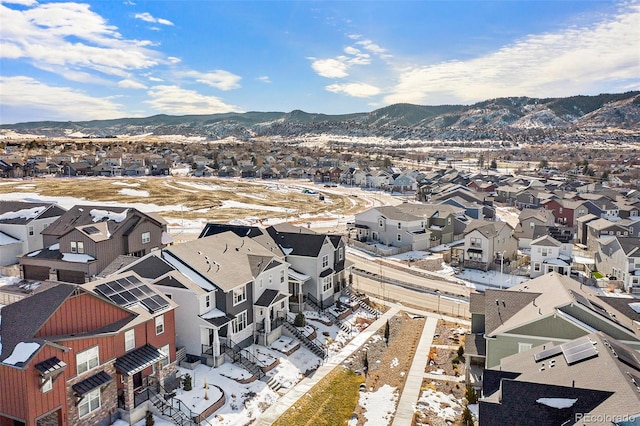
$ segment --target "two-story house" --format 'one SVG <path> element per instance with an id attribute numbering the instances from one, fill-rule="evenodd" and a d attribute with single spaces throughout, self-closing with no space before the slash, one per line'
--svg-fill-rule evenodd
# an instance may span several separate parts
<path id="1" fill-rule="evenodd" d="M 513 229 L 505 222 L 497 222 L 478 220 L 469 224 L 466 231 L 464 239 L 464 251 L 463 258 L 465 267 L 484 270 L 495 269 L 499 269 L 517 257 L 517 241 L 513 234 Z"/>
<path id="2" fill-rule="evenodd" d="M 48 203 L 32 203 L 13 201 L 0 201 L 0 266 L 5 266 L 17 263 L 20 256 L 43 248 L 43 239 L 41 232 L 62 215 L 66 211 L 56 204 Z"/>
<path id="3" fill-rule="evenodd" d="M 187 348 L 189 354 L 201 355 L 209 353 L 214 360 L 221 355 L 221 345 L 246 347 L 255 342 L 270 344 L 281 335 L 282 318 L 286 318 L 289 309 L 288 276 L 288 264 L 279 252 L 269 250 L 249 237 L 239 237 L 233 232 L 223 232 L 164 249 L 161 253 L 162 259 L 204 291 L 184 282 L 186 280 L 158 277 L 153 284 L 162 287 L 164 293 L 176 298 L 184 308 L 184 324 L 180 324 L 179 343 Z"/>
<path id="4" fill-rule="evenodd" d="M 550 342 L 556 345 L 584 336 L 594 331 L 600 331 L 631 346 L 636 350 L 640 349 L 640 330 L 637 322 L 640 316 L 635 310 L 635 299 L 624 299 L 613 297 L 597 296 L 592 287 L 583 285 L 569 277 L 552 272 L 504 290 L 488 289 L 483 293 L 472 292 L 470 296 L 470 309 L 472 314 L 471 335 L 467 336 L 465 346 L 465 355 L 468 366 L 473 362 L 479 361 L 483 363 L 485 368 L 492 368 L 500 364 L 501 359 Z"/>
<path id="5" fill-rule="evenodd" d="M 530 277 L 533 278 L 552 272 L 556 272 L 562 275 L 570 275 L 572 260 L 572 251 L 573 245 L 568 242 L 561 242 L 549 235 L 545 235 L 535 239 L 531 243 Z"/>
<path id="6" fill-rule="evenodd" d="M 588 250 L 595 253 L 598 249 L 598 239 L 604 236 L 629 236 L 629 230 L 624 226 L 616 222 L 613 222 L 603 218 L 591 221 L 586 224 L 587 231 L 586 240 L 586 245 Z"/>
<path id="7" fill-rule="evenodd" d="M 374 242 L 396 247 L 409 247 L 413 250 L 427 250 L 430 246 L 430 232 L 427 228 L 427 220 L 418 212 L 411 212 L 411 207 L 387 206 L 374 207 L 355 215 L 356 239 L 362 242 Z"/>
<path id="8" fill-rule="evenodd" d="M 81 283 L 89 281 L 98 274 L 119 255 L 128 254 L 139 257 L 143 256 L 151 251 L 165 247 L 171 240 L 167 232 L 167 223 L 158 215 L 140 212 L 135 208 L 77 205 L 65 213 L 41 232 L 44 246 L 42 250 L 31 252 L 19 258 L 22 277 L 27 279 L 42 280 L 51 279 L 64 282 Z"/>
<path id="9" fill-rule="evenodd" d="M 159 385 L 168 390 L 176 387 L 174 311 L 176 304 L 143 283 L 137 275 L 129 273 L 92 283 L 87 287 L 61 283 L 2 308 L 0 367 L 0 425 L 110 425 L 119 417 L 132 422 L 140 421 L 149 409 L 148 400 L 151 394 L 157 393 Z"/>
<path id="10" fill-rule="evenodd" d="M 553 213 L 551 210 L 541 209 L 535 209 L 525 208 L 519 213 L 518 222 L 514 231 L 514 235 L 518 240 L 518 247 L 521 249 L 529 249 L 534 233 L 535 226 L 552 226 L 555 222 L 555 218 Z"/>
<path id="11" fill-rule="evenodd" d="M 595 254 L 596 268 L 603 275 L 614 281 L 620 281 L 624 290 L 629 293 L 636 294 L 640 294 L 640 237 L 632 237 L 607 236 L 599 239 L 598 249 Z"/>

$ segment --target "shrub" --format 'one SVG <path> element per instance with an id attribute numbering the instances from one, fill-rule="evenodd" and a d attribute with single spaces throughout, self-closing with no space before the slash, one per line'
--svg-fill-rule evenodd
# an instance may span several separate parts
<path id="1" fill-rule="evenodd" d="M 474 423 L 473 416 L 470 410 L 467 405 L 467 407 L 465 407 L 462 413 L 462 425 L 465 426 L 474 426 Z"/>
<path id="2" fill-rule="evenodd" d="M 192 377 L 188 374 L 186 374 L 183 380 L 183 389 L 186 391 L 191 391 L 192 389 Z"/>
<path id="3" fill-rule="evenodd" d="M 476 404 L 478 399 L 477 400 L 477 395 L 475 390 L 471 385 L 467 385 L 466 387 L 465 396 L 466 399 L 468 404 Z"/>
<path id="4" fill-rule="evenodd" d="M 151 411 L 147 411 L 145 417 L 145 426 L 154 426 L 155 422 L 155 420 Z"/>
<path id="5" fill-rule="evenodd" d="M 294 320 L 294 325 L 297 327 L 304 327 L 306 324 L 306 319 L 303 313 L 301 312 L 299 312 L 296 316 Z"/>
<path id="6" fill-rule="evenodd" d="M 457 351 L 458 358 L 462 358 L 464 354 L 464 349 L 463 345 L 460 345 Z"/>

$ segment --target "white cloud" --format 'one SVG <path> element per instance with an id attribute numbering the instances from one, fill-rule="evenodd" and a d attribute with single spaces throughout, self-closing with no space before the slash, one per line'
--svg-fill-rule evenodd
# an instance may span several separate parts
<path id="1" fill-rule="evenodd" d="M 271 83 L 271 81 L 269 77 L 267 76 L 261 76 L 257 78 L 260 81 L 266 83 Z"/>
<path id="2" fill-rule="evenodd" d="M 225 70 L 215 70 L 215 71 L 203 73 L 196 71 L 189 71 L 181 73 L 187 77 L 194 78 L 197 82 L 225 91 L 241 88 L 240 83 L 241 77 Z"/>
<path id="3" fill-rule="evenodd" d="M 153 23 L 157 23 L 162 25 L 173 26 L 173 22 L 170 21 L 166 19 L 160 18 L 156 18 L 149 13 L 147 12 L 143 12 L 145 13 L 141 13 L 135 14 L 134 18 L 139 19 L 146 22 Z"/>
<path id="4" fill-rule="evenodd" d="M 118 86 L 122 88 L 139 89 L 147 89 L 147 86 L 137 81 L 130 79 L 125 79 L 118 82 Z"/>
<path id="5" fill-rule="evenodd" d="M 181 61 L 181 59 L 176 57 L 170 56 L 166 58 L 170 63 L 175 64 L 180 63 Z"/>
<path id="6" fill-rule="evenodd" d="M 15 10 L 0 4 L 0 24 L 3 44 L 0 56 L 5 58 L 30 60 L 33 66 L 67 75 L 80 72 L 96 71 L 108 75 L 124 77 L 133 70 L 153 67 L 163 62 L 160 53 L 146 48 L 151 42 L 124 39 L 114 26 L 109 25 L 101 16 L 91 11 L 89 5 L 74 3 L 46 3 L 24 10 Z"/>
<path id="7" fill-rule="evenodd" d="M 368 40 L 360 40 L 356 42 L 356 45 L 360 45 L 361 46 L 366 50 L 370 51 L 378 55 L 385 55 L 387 51 L 383 48 L 381 47 L 377 44 L 372 41 L 367 39 Z"/>
<path id="8" fill-rule="evenodd" d="M 149 81 L 158 82 L 164 82 L 164 80 L 160 78 L 151 76 L 147 77 Z"/>
<path id="9" fill-rule="evenodd" d="M 348 66 L 345 62 L 339 58 L 337 59 L 320 59 L 312 61 L 312 67 L 315 72 L 319 75 L 323 77 L 332 78 L 342 78 L 348 76 L 347 69 L 348 71 Z"/>
<path id="10" fill-rule="evenodd" d="M 345 84 L 335 84 L 329 85 L 325 87 L 326 90 L 335 93 L 340 93 L 348 95 L 353 97 L 364 98 L 374 96 L 379 94 L 381 90 L 377 87 L 366 83 L 347 83 Z"/>
<path id="11" fill-rule="evenodd" d="M 525 95 L 539 97 L 585 94 L 605 90 L 613 92 L 627 90 L 631 87 L 640 88 L 640 33 L 637 26 L 640 21 L 640 4 L 628 5 L 619 14 L 588 27 L 573 27 L 562 31 L 529 36 L 485 56 L 463 61 L 452 61 L 430 65 L 409 67 L 400 72 L 398 83 L 384 100 L 388 103 L 408 102 L 415 103 L 470 103 L 488 98 Z"/>
<path id="12" fill-rule="evenodd" d="M 152 99 L 145 102 L 157 111 L 172 114 L 210 114 L 236 111 L 240 111 L 238 107 L 226 104 L 218 97 L 203 95 L 195 91 L 183 89 L 174 85 L 162 85 L 153 87 L 147 92 Z"/>
<path id="13" fill-rule="evenodd" d="M 2 107 L 23 108 L 33 111 L 41 111 L 42 119 L 55 120 L 82 120 L 116 118 L 124 115 L 121 105 L 114 103 L 108 99 L 91 97 L 80 91 L 67 87 L 56 87 L 47 85 L 30 77 L 22 76 L 5 77 L 0 75 L 0 84 L 2 95 Z"/>
<path id="14" fill-rule="evenodd" d="M 0 3 L 16 4 L 18 5 L 27 6 L 31 6 L 37 3 L 37 1 L 35 0 L 2 0 Z"/>

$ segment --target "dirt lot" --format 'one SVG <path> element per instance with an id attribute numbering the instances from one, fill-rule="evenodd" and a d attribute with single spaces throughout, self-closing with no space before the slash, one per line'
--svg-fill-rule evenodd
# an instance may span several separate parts
<path id="1" fill-rule="evenodd" d="M 357 371 L 362 371 L 365 355 L 368 360 L 369 369 L 365 382 L 367 391 L 375 391 L 386 384 L 396 388 L 401 393 L 406 380 L 406 375 L 410 368 L 425 323 L 425 319 L 413 319 L 404 313 L 400 313 L 389 320 L 389 341 L 388 346 L 384 339 L 384 326 L 357 352 L 344 363 L 349 367 Z M 357 406 L 354 412 L 358 415 L 358 425 L 364 425 L 363 407 Z"/>
<path id="2" fill-rule="evenodd" d="M 201 219 L 221 221 L 248 217 L 261 218 L 289 218 L 298 220 L 302 217 L 327 218 L 343 215 L 350 215 L 363 210 L 366 206 L 365 200 L 333 192 L 327 194 L 321 186 L 317 188 L 318 194 L 303 193 L 301 186 L 276 182 L 271 183 L 234 179 L 173 177 L 106 178 L 96 177 L 92 178 L 38 178 L 27 180 L 5 180 L 0 187 L 0 193 L 35 193 L 41 196 L 72 197 L 87 199 L 86 203 L 98 204 L 104 202 L 153 204 L 158 206 L 156 212 L 164 217 L 176 217 L 186 219 Z M 324 202 L 319 199 L 319 194 L 325 195 Z M 309 181 L 306 186 L 312 185 Z"/>

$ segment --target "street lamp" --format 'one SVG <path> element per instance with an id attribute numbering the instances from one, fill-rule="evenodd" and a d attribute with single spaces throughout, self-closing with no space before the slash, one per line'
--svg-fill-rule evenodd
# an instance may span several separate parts
<path id="1" fill-rule="evenodd" d="M 437 295 L 438 299 L 437 306 L 437 311 L 439 315 L 440 313 L 440 290 L 438 289 L 436 289 L 435 292 Z"/>
<path id="2" fill-rule="evenodd" d="M 503 287 L 503 269 L 504 255 L 506 251 L 504 249 L 501 254 L 501 259 L 500 278 L 500 288 L 502 291 Z"/>

